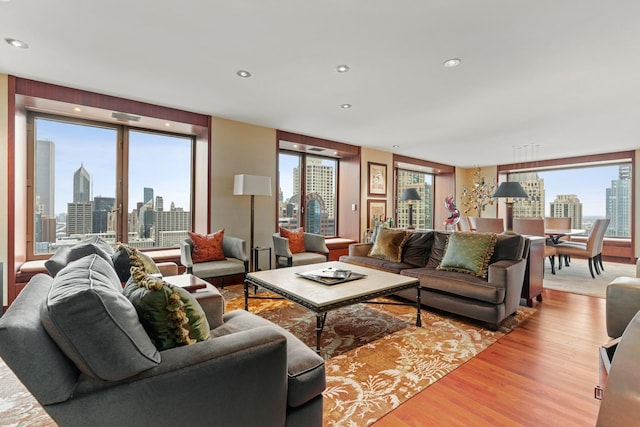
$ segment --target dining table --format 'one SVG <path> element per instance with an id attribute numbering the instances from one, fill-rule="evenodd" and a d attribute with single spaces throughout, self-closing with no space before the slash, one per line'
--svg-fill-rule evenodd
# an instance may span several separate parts
<path id="1" fill-rule="evenodd" d="M 584 235 L 586 233 L 586 229 L 573 229 L 551 228 L 545 228 L 545 235 L 550 238 L 553 244 L 558 244 L 561 237 L 568 236 Z"/>

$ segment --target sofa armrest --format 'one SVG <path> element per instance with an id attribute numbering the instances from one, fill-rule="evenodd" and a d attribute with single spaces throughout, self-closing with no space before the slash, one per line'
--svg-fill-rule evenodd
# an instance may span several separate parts
<path id="1" fill-rule="evenodd" d="M 246 241 L 242 239 L 236 237 L 230 236 L 224 236 L 223 241 L 223 252 L 226 257 L 239 259 L 244 262 L 248 262 L 249 260 L 246 250 Z"/>
<path id="2" fill-rule="evenodd" d="M 327 254 L 330 252 L 326 245 L 325 241 L 325 237 L 322 235 L 312 233 L 304 232 L 304 240 L 305 250 L 311 252 L 315 252 Z"/>
<path id="3" fill-rule="evenodd" d="M 349 256 L 367 256 L 373 245 L 373 243 L 368 242 L 366 243 L 358 243 L 350 244 L 349 247 Z"/>
<path id="4" fill-rule="evenodd" d="M 518 261 L 502 260 L 489 265 L 488 272 L 488 282 L 502 286 L 505 290 L 504 300 L 506 313 L 512 313 L 516 311 L 519 305 L 523 286 L 526 267 L 526 259 L 521 259 Z"/>
<path id="5" fill-rule="evenodd" d="M 620 337 L 631 320 L 640 309 L 640 278 L 618 277 L 609 284 L 606 289 L 606 321 L 607 333 L 609 337 L 614 338 Z"/>
<path id="6" fill-rule="evenodd" d="M 274 255 L 277 257 L 281 256 L 284 257 L 291 258 L 293 255 L 289 249 L 288 239 L 280 236 L 276 234 L 273 234 L 274 251 Z"/>
<path id="7" fill-rule="evenodd" d="M 181 264 L 187 268 L 187 273 L 191 273 L 191 268 L 192 270 L 193 264 L 191 253 L 192 249 L 190 240 L 184 240 L 180 241 L 180 260 Z"/>
<path id="8" fill-rule="evenodd" d="M 82 416 L 86 425 L 108 421 L 110 425 L 147 425 L 150 410 L 154 419 L 161 419 L 165 425 L 199 425 L 204 420 L 209 420 L 216 425 L 285 425 L 287 394 L 287 348 L 286 337 L 273 326 L 265 326 L 210 339 L 206 341 L 163 351 L 161 365 L 119 383 L 97 381 L 83 376 L 76 391 L 75 400 L 78 404 L 74 411 Z"/>

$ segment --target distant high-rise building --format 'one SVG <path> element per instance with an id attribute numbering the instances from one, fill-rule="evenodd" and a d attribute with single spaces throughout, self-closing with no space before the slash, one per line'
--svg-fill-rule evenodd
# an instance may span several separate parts
<path id="1" fill-rule="evenodd" d="M 582 204 L 576 194 L 567 194 L 563 195 L 557 195 L 554 201 L 550 205 L 550 217 L 571 217 L 571 228 L 580 229 L 582 228 Z"/>
<path id="2" fill-rule="evenodd" d="M 143 204 L 151 203 L 151 208 L 153 211 L 153 207 L 154 199 L 153 201 L 154 196 L 154 192 L 153 188 L 144 187 L 143 192 Z"/>
<path id="3" fill-rule="evenodd" d="M 73 203 L 91 203 L 91 179 L 89 174 L 87 170 L 82 166 L 74 173 L 73 180 Z"/>
<path id="4" fill-rule="evenodd" d="M 163 211 L 163 197 L 161 196 L 156 196 L 155 199 L 155 210 L 158 211 Z"/>
<path id="5" fill-rule="evenodd" d="M 545 197 L 544 180 L 540 178 L 537 173 L 518 173 L 513 175 L 513 180 L 519 182 L 522 187 L 529 197 L 526 199 L 518 199 L 514 200 L 513 209 L 513 218 L 545 218 Z"/>
<path id="6" fill-rule="evenodd" d="M 93 207 L 92 203 L 67 203 L 67 215 L 66 232 L 67 236 L 78 235 L 84 235 L 92 233 L 93 224 Z"/>
<path id="7" fill-rule="evenodd" d="M 174 208 L 169 211 L 156 211 L 154 220 L 155 222 L 155 234 L 158 246 L 165 247 L 176 246 L 182 240 L 188 236 L 187 231 L 191 230 L 191 213 L 181 208 Z"/>
<path id="8" fill-rule="evenodd" d="M 94 198 L 93 204 L 94 204 L 92 223 L 93 233 L 104 233 L 115 230 L 114 224 L 110 224 L 109 222 L 112 217 L 111 213 L 115 207 L 115 198 L 111 197 L 103 197 L 99 196 Z"/>
<path id="9" fill-rule="evenodd" d="M 608 227 L 606 235 L 612 237 L 630 237 L 631 223 L 631 203 L 632 199 L 631 188 L 631 165 L 621 165 L 619 168 L 619 180 L 611 180 L 611 187 L 606 189 L 606 217 L 610 219 L 610 223 Z"/>
<path id="10" fill-rule="evenodd" d="M 412 225 L 416 228 L 433 228 L 433 216 L 432 207 L 432 185 L 425 182 L 425 173 L 403 171 L 398 172 L 398 193 L 402 194 L 403 189 L 412 187 L 416 189 L 422 201 L 427 202 L 414 202 L 412 210 Z M 405 227 L 409 225 L 408 211 L 409 213 L 408 203 L 400 202 L 397 216 L 394 220 L 394 224 L 400 227 Z"/>
<path id="11" fill-rule="evenodd" d="M 303 202 L 305 206 L 306 218 L 305 230 L 310 232 L 319 233 L 325 235 L 335 235 L 335 167 L 332 165 L 322 165 L 322 159 L 308 157 L 305 171 L 306 177 L 305 181 L 306 185 L 305 191 L 307 199 L 304 202 L 299 200 L 299 194 L 295 194 L 287 203 L 292 203 L 295 198 L 298 202 L 298 206 Z M 300 168 L 293 168 L 294 191 L 300 188 L 301 179 Z"/>
<path id="12" fill-rule="evenodd" d="M 49 140 L 37 140 L 35 151 L 37 167 L 35 171 L 35 187 L 34 191 L 38 205 L 35 211 L 51 218 L 55 217 L 55 143 Z"/>

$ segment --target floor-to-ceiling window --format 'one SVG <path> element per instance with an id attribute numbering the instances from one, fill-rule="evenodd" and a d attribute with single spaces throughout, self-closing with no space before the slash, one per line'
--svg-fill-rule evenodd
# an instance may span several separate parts
<path id="1" fill-rule="evenodd" d="M 59 247 L 72 244 L 90 235 L 97 235 L 112 243 L 122 241 L 140 249 L 177 246 L 191 228 L 193 136 L 140 129 L 127 125 L 75 119 L 63 116 L 30 113 L 28 119 L 32 131 L 28 134 L 30 149 L 28 174 L 32 175 L 34 192 L 28 200 L 29 225 L 33 230 L 33 256 L 54 253 Z"/>

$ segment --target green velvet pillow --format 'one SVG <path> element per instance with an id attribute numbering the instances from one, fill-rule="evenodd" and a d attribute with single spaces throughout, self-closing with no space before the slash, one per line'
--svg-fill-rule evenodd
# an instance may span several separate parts
<path id="1" fill-rule="evenodd" d="M 205 314 L 200 305 L 190 293 L 180 287 L 171 285 L 156 277 L 149 275 L 141 267 L 131 267 L 131 276 L 124 289 L 124 295 L 130 300 L 137 310 L 142 325 L 158 350 L 163 350 L 210 339 L 210 328 Z"/>
<path id="2" fill-rule="evenodd" d="M 488 269 L 488 265 L 494 250 L 498 236 L 494 233 L 455 232 L 449 236 L 444 256 L 440 264 L 437 269 L 442 270 L 463 272 L 483 278 L 487 277 Z"/>
<path id="3" fill-rule="evenodd" d="M 403 247 L 411 234 L 405 230 L 385 228 L 381 228 L 378 232 L 377 238 L 368 254 L 368 256 L 395 262 L 401 262 Z"/>

